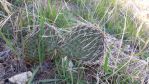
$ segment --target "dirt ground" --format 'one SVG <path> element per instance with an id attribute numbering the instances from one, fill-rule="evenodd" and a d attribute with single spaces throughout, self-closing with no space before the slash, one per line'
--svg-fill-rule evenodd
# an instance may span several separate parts
<path id="1" fill-rule="evenodd" d="M 17 59 L 16 55 L 10 51 L 10 49 L 6 46 L 4 41 L 0 38 L 0 58 L 3 60 L 0 60 L 0 84 L 2 84 L 1 81 L 9 82 L 7 80 L 7 79 L 12 76 L 19 73 L 31 70 L 31 65 L 29 65 L 30 63 L 25 62 L 27 61 Z M 132 13 L 134 16 L 134 18 L 138 19 L 140 23 L 142 23 L 145 29 L 145 30 L 149 31 L 149 0 L 119 0 L 121 5 L 125 8 L 124 9 L 128 8 L 129 7 L 132 12 Z M 50 58 L 46 60 L 45 63 L 42 64 L 45 66 L 41 67 L 45 70 L 44 71 L 40 70 L 37 74 L 37 77 L 36 75 L 35 80 L 44 79 L 42 78 L 49 77 L 46 75 L 52 76 L 49 78 L 52 78 L 53 74 L 50 73 L 54 73 L 54 66 L 52 62 L 52 60 L 50 60 Z M 142 62 L 141 62 L 142 64 L 144 63 Z M 142 70 L 143 69 L 139 70 L 142 71 Z M 144 64 L 145 66 L 145 63 Z M 25 67 L 22 67 L 23 66 Z"/>

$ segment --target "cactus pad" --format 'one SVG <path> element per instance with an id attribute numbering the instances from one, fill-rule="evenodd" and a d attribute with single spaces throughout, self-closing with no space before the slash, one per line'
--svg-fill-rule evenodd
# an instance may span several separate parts
<path id="1" fill-rule="evenodd" d="M 36 29 L 36 32 L 32 32 L 32 33 L 26 41 L 25 44 L 24 52 L 26 57 L 30 59 L 30 58 L 34 60 L 37 59 L 39 59 L 38 57 L 40 56 L 38 55 L 43 55 L 45 56 L 53 54 L 53 52 L 57 49 L 59 49 L 59 45 L 62 39 L 61 38 L 59 34 L 57 29 L 55 27 L 49 26 L 47 25 L 44 29 L 40 30 L 42 29 Z M 41 53 L 43 54 L 38 54 Z"/>
<path id="2" fill-rule="evenodd" d="M 62 46 L 62 49 L 64 52 L 68 57 L 70 56 L 71 58 L 80 59 L 84 61 L 93 61 L 98 59 L 103 54 L 104 48 L 104 36 L 102 32 L 100 30 L 93 26 L 87 25 L 80 25 L 78 26 L 74 28 L 73 27 L 70 33 L 66 35 L 64 43 Z"/>

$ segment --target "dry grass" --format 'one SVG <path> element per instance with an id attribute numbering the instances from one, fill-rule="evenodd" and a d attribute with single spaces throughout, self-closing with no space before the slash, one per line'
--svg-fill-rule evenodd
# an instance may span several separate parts
<path id="1" fill-rule="evenodd" d="M 29 62 L 32 60 L 26 59 L 26 64 L 33 68 L 36 66 L 40 65 L 40 68 L 33 70 L 37 76 L 35 74 L 35 78 L 42 75 L 38 73 L 47 73 L 51 68 L 52 76 L 48 73 L 52 77 L 45 80 L 40 80 L 37 78 L 39 81 L 46 82 L 52 81 L 54 83 L 84 84 L 89 83 L 93 84 L 104 83 L 127 83 L 131 84 L 142 83 L 148 78 L 148 60 L 147 62 L 148 54 L 148 50 L 149 44 L 148 46 L 149 41 L 147 35 L 145 35 L 149 33 L 144 33 L 143 28 L 149 28 L 143 24 L 148 24 L 148 19 L 142 19 L 143 16 L 138 13 L 135 15 L 130 12 L 136 13 L 138 9 L 132 10 L 134 9 L 127 9 L 126 4 L 122 5 L 118 5 L 120 0 L 107 0 L 109 1 L 101 0 L 96 0 L 92 1 L 88 0 L 64 0 L 60 1 L 56 0 L 48 0 L 50 1 L 44 0 L 29 1 L 25 0 L 21 2 L 23 3 L 22 7 L 18 6 L 17 10 L 13 10 L 14 4 L 13 5 L 5 0 L 0 1 L 1 6 L 0 6 L 5 15 L 1 16 L 0 26 L 1 30 L 0 36 L 5 40 L 7 45 L 17 54 L 17 59 L 24 59 L 25 55 L 23 50 L 29 37 L 31 36 L 33 37 L 37 32 L 39 28 L 44 31 L 45 22 L 46 24 L 47 22 L 50 26 L 54 26 L 64 33 L 69 31 L 68 29 L 72 27 L 81 23 L 90 24 L 97 26 L 105 33 L 105 52 L 103 57 L 95 62 L 85 64 L 81 64 L 82 62 L 70 59 L 59 54 L 56 56 L 58 52 L 55 50 L 54 54 L 49 55 L 53 57 L 47 57 L 46 61 L 41 58 L 45 56 L 42 40 L 44 39 L 39 38 L 35 38 L 42 43 L 29 50 L 35 50 L 37 49 L 39 57 L 36 58 L 40 61 L 36 63 L 32 63 L 36 61 Z M 23 36 L 22 30 L 27 30 L 27 35 Z M 44 71 L 42 68 L 46 68 L 51 67 Z M 30 81 L 31 83 L 34 79 L 34 76 Z M 148 18 L 148 13 L 144 16 Z M 133 18 L 139 16 L 141 16 L 136 19 Z M 11 32 L 7 32 L 10 28 Z M 125 1 L 121 3 L 127 3 Z M 12 2 L 16 4 L 18 3 Z M 42 34 L 38 36 L 42 36 Z"/>

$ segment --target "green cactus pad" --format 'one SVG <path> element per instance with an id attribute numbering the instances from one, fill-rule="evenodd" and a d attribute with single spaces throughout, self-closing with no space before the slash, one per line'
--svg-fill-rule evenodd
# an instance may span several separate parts
<path id="1" fill-rule="evenodd" d="M 93 26 L 87 25 L 80 25 L 78 26 L 74 28 L 73 27 L 70 33 L 66 35 L 64 43 L 62 46 L 62 49 L 66 56 L 67 55 L 69 57 L 82 60 L 85 61 L 92 61 L 96 60 L 101 57 L 102 53 L 103 55 L 104 47 L 104 36 L 102 32 L 97 28 Z"/>
<path id="2" fill-rule="evenodd" d="M 27 55 L 27 58 L 36 59 L 38 59 L 39 55 L 39 52 L 43 53 L 42 56 L 44 53 L 44 56 L 50 55 L 54 53 L 55 50 L 59 49 L 60 44 L 62 40 L 61 36 L 59 35 L 58 30 L 54 27 L 47 25 L 44 29 L 40 30 L 42 29 L 36 29 L 36 32 L 32 32 L 32 33 L 26 41 L 24 51 L 26 57 Z"/>

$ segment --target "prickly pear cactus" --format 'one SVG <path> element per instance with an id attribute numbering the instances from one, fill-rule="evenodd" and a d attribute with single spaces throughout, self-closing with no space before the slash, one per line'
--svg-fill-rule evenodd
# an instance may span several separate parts
<path id="1" fill-rule="evenodd" d="M 30 59 L 34 59 L 32 60 L 37 59 L 39 58 L 35 56 L 38 56 L 38 50 L 39 38 L 38 40 L 39 36 L 38 33 L 36 34 L 35 35 L 28 38 L 25 43 L 24 48 L 24 52 L 25 58 Z M 35 57 L 36 57 L 36 58 L 35 59 Z"/>
<path id="2" fill-rule="evenodd" d="M 55 27 L 49 26 L 49 29 L 48 27 L 42 37 L 43 39 L 44 40 L 45 40 L 44 44 L 46 44 L 48 52 L 48 54 L 51 50 L 52 51 L 56 49 L 59 50 L 60 46 L 63 42 L 63 39 L 61 34 L 59 30 Z"/>
<path id="3" fill-rule="evenodd" d="M 54 27 L 47 26 L 45 30 L 38 30 L 37 32 L 33 33 L 33 35 L 29 37 L 29 38 L 26 43 L 25 48 L 25 56 L 26 56 L 33 59 L 37 58 L 38 60 L 39 52 L 45 54 L 43 55 L 47 56 L 47 54 L 51 54 L 52 53 L 56 51 L 54 50 L 60 50 L 61 53 L 62 51 L 61 55 L 65 55 L 69 57 L 70 58 L 79 59 L 83 61 L 92 61 L 96 60 L 102 56 L 104 49 L 104 36 L 102 32 L 97 28 L 93 26 L 87 25 L 80 25 L 73 28 L 69 31 L 66 30 L 66 31 L 58 29 Z M 40 33 L 42 32 L 43 34 Z"/>
<path id="4" fill-rule="evenodd" d="M 102 53 L 103 55 L 104 47 L 104 36 L 102 32 L 100 30 L 93 26 L 87 25 L 80 25 L 72 29 L 70 33 L 66 35 L 64 43 L 62 46 L 62 50 L 64 51 L 65 55 L 70 56 L 72 58 L 79 59 L 85 61 L 94 61 L 101 57 Z"/>
<path id="5" fill-rule="evenodd" d="M 37 60 L 39 59 L 39 55 L 47 56 L 48 55 L 52 55 L 50 54 L 54 53 L 55 50 L 59 49 L 59 46 L 62 40 L 61 36 L 59 35 L 58 30 L 54 27 L 47 25 L 46 26 L 43 30 L 42 28 L 42 30 L 38 28 L 34 31 L 36 32 L 32 32 L 32 33 L 26 41 L 25 44 L 24 52 L 26 57 L 29 59 L 33 59 L 33 60 L 37 59 Z"/>

